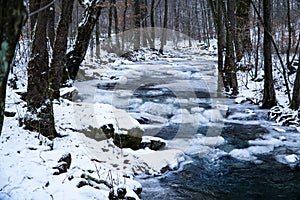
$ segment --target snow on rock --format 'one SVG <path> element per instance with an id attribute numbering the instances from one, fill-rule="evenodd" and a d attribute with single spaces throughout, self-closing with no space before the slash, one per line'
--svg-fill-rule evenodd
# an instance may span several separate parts
<path id="1" fill-rule="evenodd" d="M 141 124 L 166 124 L 168 120 L 167 119 L 160 116 L 154 115 L 148 113 L 142 112 L 144 113 L 130 113 L 130 115 L 134 118 Z"/>
<path id="2" fill-rule="evenodd" d="M 253 161 L 257 159 L 257 158 L 250 153 L 247 149 L 233 149 L 233 150 L 229 152 L 229 155 L 233 157 L 234 158 L 241 160 L 248 161 Z"/>
<path id="3" fill-rule="evenodd" d="M 278 132 L 285 133 L 286 131 L 284 129 L 276 127 L 272 128 Z"/>
<path id="4" fill-rule="evenodd" d="M 219 109 L 209 109 L 211 110 L 206 110 L 203 112 L 203 116 L 207 118 L 210 122 L 222 122 L 224 118 Z"/>
<path id="5" fill-rule="evenodd" d="M 293 154 L 289 155 L 288 155 L 284 157 L 286 161 L 286 162 L 290 163 L 294 163 L 299 161 L 299 157 L 297 155 Z"/>
<path id="6" fill-rule="evenodd" d="M 142 139 L 141 143 L 139 147 L 141 149 L 149 148 L 149 149 L 157 151 L 158 150 L 160 150 L 166 147 L 167 143 L 167 141 L 163 139 L 156 137 L 148 136 L 144 136 Z"/>
<path id="7" fill-rule="evenodd" d="M 245 102 L 246 100 L 247 102 L 247 98 L 242 96 L 240 97 L 235 98 L 235 103 L 240 104 Z"/>
<path id="8" fill-rule="evenodd" d="M 72 117 L 76 126 L 75 128 L 79 130 L 86 129 L 90 126 L 92 127 L 99 128 L 104 125 L 109 124 L 113 124 L 116 130 L 121 131 L 118 133 L 129 133 L 131 129 L 139 128 L 139 123 L 129 115 L 125 110 L 117 109 L 111 105 L 106 104 L 94 103 L 78 103 L 68 102 L 69 106 L 68 107 L 70 117 Z M 141 136 L 140 133 L 136 133 L 138 137 Z M 59 109 L 59 107 L 56 108 Z"/>
<path id="9" fill-rule="evenodd" d="M 206 137 L 201 134 L 198 134 L 197 137 L 192 140 L 192 143 L 196 145 L 211 146 L 209 147 L 216 146 L 214 147 L 219 146 L 225 143 L 225 139 L 221 136 L 211 137 Z"/>
<path id="10" fill-rule="evenodd" d="M 256 155 L 261 154 L 265 154 L 270 152 L 274 150 L 274 146 L 250 146 L 252 147 L 248 147 L 247 150 L 251 153 Z"/>
<path id="11" fill-rule="evenodd" d="M 220 112 L 224 118 L 225 117 L 226 117 L 228 113 L 229 107 L 228 105 L 218 104 L 217 103 L 216 107 Z"/>
<path id="12" fill-rule="evenodd" d="M 165 104 L 156 103 L 152 102 L 146 102 L 138 109 L 142 112 L 145 112 L 153 115 L 164 116 L 168 116 L 173 114 L 176 109 L 173 105 L 169 104 L 165 105 Z"/>
<path id="13" fill-rule="evenodd" d="M 185 155 L 182 151 L 178 150 L 174 150 L 154 151 L 146 148 L 145 150 L 138 150 L 133 152 L 130 148 L 125 150 L 126 152 L 130 152 L 137 157 L 144 166 L 142 165 L 142 169 L 136 168 L 140 171 L 135 171 L 135 169 L 132 170 L 137 174 L 142 174 L 139 172 L 143 172 L 144 174 L 151 175 L 159 175 L 169 170 L 175 170 L 179 168 L 179 164 L 184 161 L 185 161 Z"/>
<path id="14" fill-rule="evenodd" d="M 192 114 L 199 113 L 203 112 L 204 110 L 204 108 L 200 107 L 193 107 L 192 109 L 191 107 L 191 112 Z"/>
<path id="15" fill-rule="evenodd" d="M 65 99 L 71 100 L 76 98 L 78 94 L 78 88 L 73 86 L 74 87 L 65 87 L 60 89 L 60 96 Z"/>
<path id="16" fill-rule="evenodd" d="M 281 155 L 276 155 L 275 158 L 277 161 L 283 164 L 288 165 L 293 169 L 298 165 L 299 161 L 299 156 L 295 154 L 285 155 L 287 154 L 279 154 Z"/>
<path id="17" fill-rule="evenodd" d="M 247 142 L 251 145 L 256 145 L 267 146 L 271 146 L 278 147 L 283 145 L 283 141 L 279 139 L 274 138 L 271 138 L 263 140 L 261 139 L 251 140 Z"/>
<path id="18" fill-rule="evenodd" d="M 144 131 L 140 124 L 124 110 L 118 109 L 112 106 L 107 104 L 93 103 L 69 103 L 73 105 L 73 110 L 71 111 L 76 124 L 76 129 L 86 132 L 90 137 L 94 138 L 103 139 L 111 137 L 115 139 L 114 141 L 116 145 L 127 148 L 128 147 L 135 147 L 139 146 Z M 119 137 L 113 137 L 116 133 Z"/>
<path id="19" fill-rule="evenodd" d="M 190 114 L 189 111 L 185 110 L 182 111 L 184 112 L 176 112 L 176 114 L 172 117 L 170 121 L 173 123 L 191 124 L 205 124 L 209 122 L 210 121 L 201 114 L 202 113 L 196 113 Z"/>
<path id="20" fill-rule="evenodd" d="M 201 157 L 202 157 L 210 153 L 214 148 L 219 146 L 225 143 L 226 142 L 224 138 L 220 136 L 212 137 L 207 137 L 201 134 L 198 134 L 191 138 L 177 138 L 170 141 L 168 141 L 168 147 L 172 149 L 176 149 L 180 150 L 189 155 L 193 155 L 197 154 Z"/>

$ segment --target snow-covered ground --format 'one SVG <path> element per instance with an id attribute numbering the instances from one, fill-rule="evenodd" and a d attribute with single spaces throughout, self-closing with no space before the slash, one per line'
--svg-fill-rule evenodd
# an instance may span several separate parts
<path id="1" fill-rule="evenodd" d="M 51 142 L 37 133 L 32 132 L 25 130 L 20 126 L 18 118 L 21 113 L 24 113 L 23 108 L 25 104 L 18 97 L 11 89 L 8 89 L 7 102 L 18 102 L 18 104 L 8 104 L 7 111 L 18 113 L 13 117 L 6 117 L 1 137 L 0 156 L 2 161 L 0 165 L 1 176 L 0 187 L 0 199 L 107 199 L 111 190 L 125 187 L 127 192 L 125 196 L 139 199 L 135 192 L 142 186 L 132 178 L 137 175 L 160 175 L 165 168 L 171 169 L 175 169 L 179 167 L 179 163 L 185 160 L 185 155 L 180 150 L 170 150 L 154 151 L 146 148 L 135 151 L 128 149 L 121 149 L 114 145 L 112 139 L 96 141 L 75 130 L 83 130 L 89 126 L 96 127 L 100 127 L 106 124 L 112 124 L 116 127 L 116 120 L 123 131 L 133 128 L 139 127 L 139 123 L 123 111 L 106 104 L 82 104 L 74 103 L 64 99 L 59 103 L 54 103 L 54 110 L 57 130 L 65 137 L 55 139 Z M 70 152 L 71 155 L 71 165 L 67 172 L 58 175 L 54 175 L 59 159 Z M 86 175 L 93 177 L 100 182 L 82 178 Z M 86 181 L 89 186 L 85 186 L 78 188 L 82 181 Z M 104 184 L 100 184 L 101 180 L 111 185 L 111 188 Z M 92 112 L 95 116 L 89 116 Z"/>

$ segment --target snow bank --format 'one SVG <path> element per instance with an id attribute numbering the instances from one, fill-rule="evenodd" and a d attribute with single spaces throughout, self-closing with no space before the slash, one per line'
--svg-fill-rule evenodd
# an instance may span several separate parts
<path id="1" fill-rule="evenodd" d="M 0 158 L 2 161 L 0 165 L 0 199 L 67 199 L 97 199 L 102 200 L 108 198 L 110 192 L 117 192 L 119 188 L 126 188 L 126 193 L 125 197 L 130 198 L 139 199 L 137 191 L 141 192 L 141 185 L 132 178 L 136 175 L 149 176 L 160 175 L 168 170 L 177 169 L 181 162 L 185 160 L 185 156 L 183 152 L 179 150 L 170 150 L 153 151 L 149 149 L 141 149 L 137 151 L 130 149 L 122 149 L 114 145 L 112 139 L 103 139 L 97 140 L 86 137 L 86 135 L 74 130 L 81 130 L 93 127 L 97 130 L 103 125 L 108 124 L 112 124 L 119 132 L 128 133 L 130 129 L 137 128 L 142 130 L 138 122 L 123 110 L 117 109 L 112 106 L 105 104 L 73 103 L 67 100 L 63 100 L 59 103 L 54 104 L 55 119 L 58 132 L 62 133 L 66 137 L 54 139 L 53 143 L 36 133 L 27 131 L 19 126 L 18 116 L 5 118 L 5 125 L 0 140 Z M 70 167 L 66 173 L 62 173 L 58 175 L 54 175 L 58 170 L 53 168 L 58 166 L 60 157 L 66 153 L 70 153 L 72 158 Z M 12 111 L 19 109 L 17 113 L 24 113 L 22 110 L 24 102 L 17 106 L 8 108 Z M 147 137 L 143 140 L 150 140 Z M 142 137 L 139 133 L 138 137 Z"/>

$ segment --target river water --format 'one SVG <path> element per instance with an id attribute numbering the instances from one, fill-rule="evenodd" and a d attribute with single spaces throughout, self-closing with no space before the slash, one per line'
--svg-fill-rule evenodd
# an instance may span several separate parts
<path id="1" fill-rule="evenodd" d="M 223 97 L 217 90 L 216 58 L 208 56 L 185 55 L 161 58 L 155 61 L 146 61 L 134 63 L 129 62 L 112 64 L 106 72 L 106 79 L 83 82 L 97 89 L 94 93 L 85 95 L 85 101 L 108 103 L 126 110 L 141 123 L 145 130 L 145 135 L 156 136 L 166 139 L 169 143 L 168 148 L 175 148 L 183 150 L 186 154 L 188 161 L 177 170 L 168 173 L 160 177 L 145 178 L 141 177 L 137 180 L 143 184 L 143 191 L 141 198 L 146 200 L 163 199 L 252 199 L 300 199 L 300 173 L 298 162 L 288 163 L 284 158 L 289 155 L 300 155 L 300 135 L 294 129 L 286 127 L 280 127 L 268 119 L 268 114 L 266 110 L 260 110 L 259 107 L 248 103 L 236 104 L 233 99 Z M 239 149 L 247 150 L 245 155 L 241 160 L 229 153 Z M 219 138 L 211 144 L 203 142 L 208 137 Z M 82 83 L 78 83 L 79 91 Z M 242 150 L 241 155 L 246 152 Z"/>

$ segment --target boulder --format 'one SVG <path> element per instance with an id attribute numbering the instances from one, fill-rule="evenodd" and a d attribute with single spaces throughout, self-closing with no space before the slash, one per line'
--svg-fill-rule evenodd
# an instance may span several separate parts
<path id="1" fill-rule="evenodd" d="M 118 109 L 110 105 L 106 104 L 101 104 L 97 103 L 93 104 L 87 103 L 79 103 L 73 105 L 74 117 L 76 121 L 77 130 L 79 130 L 84 133 L 86 137 L 92 138 L 98 141 L 106 139 L 113 138 L 114 144 L 121 148 L 136 148 L 140 145 L 144 131 L 140 126 L 139 122 L 132 117 L 124 110 Z"/>
<path id="2" fill-rule="evenodd" d="M 154 137 L 145 136 L 142 141 L 139 146 L 139 149 L 144 149 L 148 147 L 150 149 L 156 151 L 163 149 L 166 145 L 166 141 L 160 138 Z"/>
<path id="3" fill-rule="evenodd" d="M 64 87 L 66 88 L 61 88 L 60 91 L 61 98 L 70 100 L 71 101 L 77 98 L 78 96 L 78 89 L 75 87 Z"/>
<path id="4" fill-rule="evenodd" d="M 68 172 L 66 171 L 70 168 L 71 162 L 72 161 L 71 154 L 69 153 L 67 153 L 63 155 L 58 161 L 58 165 L 54 167 L 53 168 L 53 169 L 57 169 L 59 171 L 54 172 L 54 175 L 59 175 L 63 173 Z"/>
<path id="5" fill-rule="evenodd" d="M 142 140 L 142 136 L 144 132 L 144 130 L 140 127 L 139 123 L 126 112 L 126 111 L 118 109 L 114 109 L 114 114 L 116 122 L 116 126 L 115 131 L 112 137 L 114 140 L 114 144 L 119 147 L 122 148 L 131 148 L 135 149 L 135 148 L 139 147 L 140 144 Z"/>

